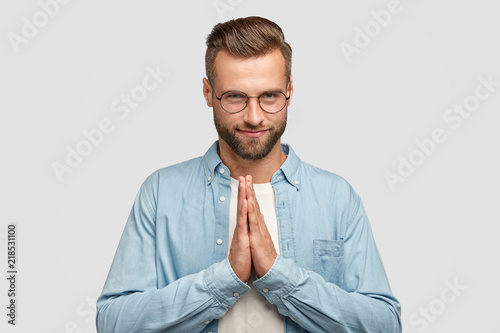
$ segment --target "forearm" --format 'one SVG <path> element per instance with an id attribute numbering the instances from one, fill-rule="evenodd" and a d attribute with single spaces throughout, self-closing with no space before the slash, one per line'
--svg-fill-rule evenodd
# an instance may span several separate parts
<path id="1" fill-rule="evenodd" d="M 275 304 L 282 315 L 290 317 L 306 330 L 313 332 L 330 332 L 359 333 L 364 332 L 397 333 L 401 332 L 399 304 L 388 291 L 375 294 L 363 294 L 355 292 L 347 292 L 334 284 L 326 282 L 319 274 L 299 267 L 291 260 L 279 256 L 272 268 L 266 275 L 254 282 L 254 286 L 267 298 L 270 303 Z"/>
<path id="2" fill-rule="evenodd" d="M 202 330 L 211 320 L 221 318 L 239 297 L 249 290 L 249 286 L 241 282 L 232 271 L 227 260 L 223 260 L 196 274 L 189 275 L 181 278 L 161 289 L 144 290 L 140 291 L 125 290 L 120 293 L 111 291 L 117 290 L 117 286 L 107 285 L 98 301 L 97 330 L 104 333 L 121 332 L 194 332 Z M 239 296 L 233 296 L 236 291 Z"/>

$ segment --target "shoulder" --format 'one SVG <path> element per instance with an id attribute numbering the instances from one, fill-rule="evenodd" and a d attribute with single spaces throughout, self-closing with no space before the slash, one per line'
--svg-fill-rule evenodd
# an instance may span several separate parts
<path id="1" fill-rule="evenodd" d="M 300 167 L 301 178 L 306 181 L 302 183 L 310 184 L 316 188 L 318 187 L 327 188 L 334 191 L 338 193 L 342 193 L 350 197 L 353 196 L 357 196 L 357 195 L 351 185 L 346 179 L 339 175 L 335 173 L 316 166 L 310 164 L 305 162 L 301 162 L 301 169 Z"/>
<path id="2" fill-rule="evenodd" d="M 144 182 L 145 186 L 152 187 L 160 186 L 163 182 L 167 181 L 171 181 L 176 182 L 184 180 L 188 177 L 198 173 L 204 169 L 202 163 L 204 157 L 200 156 L 195 158 L 164 167 L 157 170 L 148 176 Z"/>
<path id="3" fill-rule="evenodd" d="M 204 178 L 203 158 L 201 156 L 158 169 L 146 177 L 140 188 L 141 194 L 146 196 L 152 203 L 158 203 L 158 197 L 162 194 L 167 194 L 172 192 L 179 191 L 194 182 Z"/>
<path id="4" fill-rule="evenodd" d="M 303 163 L 302 168 L 304 179 L 310 180 L 303 183 L 304 193 L 308 196 L 314 197 L 317 201 L 322 203 L 321 207 L 329 207 L 331 214 L 335 216 L 339 216 L 339 220 L 344 221 L 346 230 L 351 226 L 353 221 L 355 221 L 357 216 L 364 216 L 364 208 L 361 198 L 346 179 L 339 175 L 307 163 Z M 357 219 L 363 221 L 363 219 Z"/>
<path id="5" fill-rule="evenodd" d="M 310 164 L 301 160 L 289 143 L 283 143 L 281 148 L 283 153 L 287 154 L 287 158 L 281 169 L 289 180 L 293 181 L 297 180 L 304 186 L 308 185 L 315 188 L 324 188 L 325 186 L 330 188 L 334 187 L 340 190 L 349 190 L 351 185 L 342 177 L 337 174 L 319 167 Z"/>
<path id="6" fill-rule="evenodd" d="M 358 194 L 347 180 L 341 176 L 332 172 L 305 162 L 300 162 L 299 172 L 301 184 L 300 191 L 303 197 L 313 198 L 318 205 L 322 207 L 329 207 L 333 214 L 340 214 L 346 222 L 346 227 L 350 224 L 354 215 L 358 212 L 362 206 L 362 201 Z"/>

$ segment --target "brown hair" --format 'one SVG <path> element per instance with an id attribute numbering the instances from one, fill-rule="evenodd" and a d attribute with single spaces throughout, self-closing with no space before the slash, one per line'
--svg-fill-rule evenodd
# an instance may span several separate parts
<path id="1" fill-rule="evenodd" d="M 216 56 L 220 50 L 224 50 L 237 57 L 248 58 L 262 56 L 276 49 L 280 49 L 285 61 L 285 74 L 288 85 L 291 73 L 292 50 L 289 44 L 285 42 L 285 38 L 282 30 L 276 23 L 261 17 L 253 16 L 249 17 L 236 19 L 215 25 L 211 32 L 207 37 L 206 42 L 207 48 L 205 58 L 206 75 L 211 83 L 215 77 L 214 62 Z"/>

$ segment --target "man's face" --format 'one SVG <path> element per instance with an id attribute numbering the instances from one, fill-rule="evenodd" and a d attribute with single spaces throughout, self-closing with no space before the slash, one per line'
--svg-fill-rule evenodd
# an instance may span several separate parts
<path id="1" fill-rule="evenodd" d="M 220 103 L 212 93 L 209 83 L 204 79 L 204 92 L 207 104 L 213 108 L 215 125 L 220 138 L 239 156 L 248 160 L 257 160 L 266 157 L 276 146 L 286 127 L 288 101 L 284 110 L 274 114 L 270 114 L 261 109 L 257 98 L 249 98 L 248 104 L 243 111 L 233 114 L 228 113 L 222 109 Z M 293 91 L 292 81 L 287 88 L 285 74 L 285 61 L 280 51 L 276 50 L 264 56 L 253 58 L 237 58 L 224 51 L 220 51 L 217 55 L 214 62 L 216 77 L 212 83 L 215 94 L 220 98 L 223 93 L 232 90 L 244 92 L 249 96 L 258 96 L 267 91 L 282 91 L 287 97 L 292 95 Z"/>

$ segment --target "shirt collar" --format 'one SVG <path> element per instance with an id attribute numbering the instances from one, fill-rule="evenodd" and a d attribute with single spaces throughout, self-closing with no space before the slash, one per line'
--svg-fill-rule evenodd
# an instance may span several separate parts
<path id="1" fill-rule="evenodd" d="M 300 184 L 299 174 L 298 172 L 301 161 L 295 153 L 290 145 L 282 142 L 281 146 L 281 150 L 287 157 L 287 158 L 278 171 L 276 171 L 272 178 L 271 183 L 275 183 L 283 178 L 290 184 L 298 189 Z M 220 169 L 219 165 L 227 170 L 227 168 L 222 162 L 217 152 L 219 148 L 219 142 L 217 139 L 206 152 L 203 158 L 205 162 L 205 172 L 207 184 L 209 184 L 214 178 L 215 173 Z"/>
<path id="2" fill-rule="evenodd" d="M 287 157 L 287 158 L 278 171 L 273 175 L 272 179 L 272 183 L 279 181 L 281 173 L 284 176 L 288 183 L 295 187 L 299 190 L 300 181 L 299 176 L 299 172 L 298 172 L 301 162 L 300 158 L 296 155 L 294 151 L 290 145 L 282 142 L 281 146 L 281 150 Z"/>

